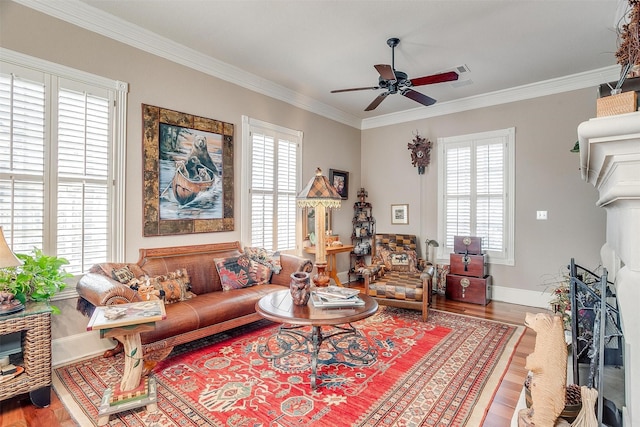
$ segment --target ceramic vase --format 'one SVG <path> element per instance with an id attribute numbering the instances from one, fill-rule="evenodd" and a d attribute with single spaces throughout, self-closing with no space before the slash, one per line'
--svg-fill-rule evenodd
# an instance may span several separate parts
<path id="1" fill-rule="evenodd" d="M 309 273 L 303 272 L 295 272 L 290 275 L 291 280 L 290 283 L 290 290 L 292 298 L 294 305 L 307 305 L 310 295 L 310 278 Z"/>

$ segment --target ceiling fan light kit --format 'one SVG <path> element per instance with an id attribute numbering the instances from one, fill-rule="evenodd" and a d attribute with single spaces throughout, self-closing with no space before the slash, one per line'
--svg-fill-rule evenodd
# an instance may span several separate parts
<path id="1" fill-rule="evenodd" d="M 422 77 L 410 79 L 406 73 L 395 69 L 395 48 L 401 41 L 397 38 L 389 38 L 386 43 L 392 50 L 392 64 L 378 64 L 373 66 L 379 72 L 378 86 L 334 90 L 330 93 L 336 93 L 353 91 L 368 90 L 386 89 L 386 91 L 377 96 L 365 109 L 365 111 L 370 111 L 375 109 L 388 95 L 398 93 L 425 106 L 429 106 L 434 104 L 436 100 L 430 97 L 412 89 L 412 87 L 453 81 L 458 80 L 459 76 L 455 71 L 450 71 Z"/>

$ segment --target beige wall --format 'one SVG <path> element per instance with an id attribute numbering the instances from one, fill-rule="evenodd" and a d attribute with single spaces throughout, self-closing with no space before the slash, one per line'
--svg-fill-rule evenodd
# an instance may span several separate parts
<path id="1" fill-rule="evenodd" d="M 241 119 L 243 115 L 293 129 L 303 131 L 303 177 L 304 183 L 313 176 L 316 167 L 321 167 L 327 176 L 330 168 L 350 171 L 351 189 L 360 185 L 360 131 L 355 129 L 191 69 L 179 65 L 10 2 L 0 1 L 0 46 L 22 53 L 108 78 L 129 83 L 127 138 L 126 195 L 126 261 L 137 261 L 139 248 L 220 242 L 240 240 L 240 224 L 241 206 L 240 199 Z M 236 230 L 228 232 L 145 238 L 142 234 L 142 132 L 141 103 L 154 105 L 235 124 L 235 208 Z M 75 301 L 62 301 L 57 303 L 65 312 L 54 320 L 54 338 L 80 332 L 85 326 L 74 311 Z M 345 208 L 335 214 L 334 232 L 346 236 L 351 234 L 351 206 L 356 198 L 352 189 L 349 200 L 344 203 Z M 348 257 L 342 257 L 339 270 L 348 270 Z"/>
<path id="2" fill-rule="evenodd" d="M 436 238 L 437 152 L 433 149 L 431 165 L 421 177 L 411 165 L 407 146 L 416 131 L 435 142 L 437 138 L 512 127 L 516 128 L 516 266 L 490 266 L 497 286 L 544 291 L 540 284 L 550 275 L 557 275 L 572 256 L 585 266 L 597 266 L 600 245 L 604 242 L 605 210 L 595 208 L 596 190 L 580 180 L 577 155 L 569 152 L 577 138 L 576 129 L 579 123 L 595 115 L 595 90 L 584 90 L 363 131 L 358 130 L 157 57 L 10 2 L 0 1 L 0 46 L 26 54 L 130 84 L 127 133 L 126 260 L 136 261 L 138 248 L 239 240 L 240 201 L 239 197 L 241 115 L 247 116 L 304 132 L 303 160 L 304 180 L 308 180 L 318 165 L 327 173 L 330 168 L 350 171 L 350 197 L 334 215 L 333 230 L 348 242 L 351 231 L 352 208 L 357 190 L 362 185 L 368 190 L 379 232 L 403 232 L 417 234 L 423 243 L 426 238 Z M 236 124 L 235 197 L 236 230 L 232 232 L 146 238 L 142 236 L 142 190 L 141 103 L 150 104 Z M 54 320 L 54 338 L 81 332 L 86 323 L 74 310 L 75 301 L 62 301 L 58 304 L 65 312 Z M 390 204 L 409 203 L 409 225 L 390 225 Z M 549 221 L 535 221 L 535 210 L 548 210 Z M 348 270 L 348 256 L 339 256 L 338 271 Z"/>
<path id="3" fill-rule="evenodd" d="M 596 89 L 588 89 L 507 104 L 363 131 L 362 136 L 362 183 L 369 191 L 379 232 L 405 232 L 419 235 L 423 243 L 426 238 L 436 239 L 437 227 L 437 138 L 515 127 L 516 133 L 515 266 L 490 265 L 495 286 L 544 291 L 543 282 L 560 273 L 573 256 L 582 266 L 594 268 L 599 265 L 599 251 L 605 239 L 605 211 L 595 207 L 597 190 L 580 179 L 578 154 L 569 152 L 577 139 L 577 126 L 583 121 L 595 116 Z M 434 143 L 431 164 L 424 175 L 420 176 L 411 164 L 407 146 L 416 131 Z M 390 204 L 408 203 L 410 224 L 402 225 L 390 225 Z M 549 219 L 545 222 L 536 220 L 536 210 L 547 210 Z"/>

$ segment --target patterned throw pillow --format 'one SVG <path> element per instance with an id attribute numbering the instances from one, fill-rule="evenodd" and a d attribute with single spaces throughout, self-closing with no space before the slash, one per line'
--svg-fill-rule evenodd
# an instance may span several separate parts
<path id="1" fill-rule="evenodd" d="M 144 276 L 131 280 L 128 284 L 132 289 L 136 289 L 141 285 L 146 285 L 147 283 L 157 290 L 164 299 L 165 304 L 169 304 L 189 299 L 197 296 L 190 291 L 190 278 L 185 268 L 166 274 L 153 277 Z"/>
<path id="2" fill-rule="evenodd" d="M 252 247 L 244 247 L 244 254 L 254 261 L 258 263 L 266 266 L 270 268 L 273 273 L 277 274 L 282 270 L 280 259 L 280 253 L 276 251 L 277 252 L 268 251 L 264 248 Z"/>
<path id="3" fill-rule="evenodd" d="M 238 289 L 252 286 L 258 284 L 264 284 L 269 283 L 271 272 L 270 268 L 266 266 L 254 261 L 245 255 L 231 257 L 214 259 L 215 265 L 220 277 L 222 288 L 226 291 L 234 289 Z"/>
<path id="4" fill-rule="evenodd" d="M 390 255 L 391 251 L 388 248 L 384 247 L 380 247 L 378 250 L 377 254 L 380 258 L 384 264 L 386 270 L 391 271 L 392 266 L 391 263 Z"/>
<path id="5" fill-rule="evenodd" d="M 390 257 L 391 271 L 397 271 L 408 272 L 410 268 L 409 264 L 410 262 L 408 254 L 405 252 L 390 252 L 389 257 Z"/>
<path id="6" fill-rule="evenodd" d="M 117 281 L 124 284 L 128 284 L 132 280 L 136 277 L 135 276 L 128 266 L 124 266 L 120 268 L 116 268 L 112 269 L 111 274 L 112 278 Z"/>
<path id="7" fill-rule="evenodd" d="M 379 248 L 378 253 L 382 259 L 387 270 L 392 271 L 415 273 L 417 272 L 417 254 L 415 250 L 392 251 L 385 248 Z"/>

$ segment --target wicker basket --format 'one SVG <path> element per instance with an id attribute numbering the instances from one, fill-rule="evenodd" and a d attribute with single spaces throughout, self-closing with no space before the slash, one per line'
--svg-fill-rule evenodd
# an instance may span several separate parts
<path id="1" fill-rule="evenodd" d="M 618 94 L 604 97 L 597 99 L 597 117 L 609 116 L 634 112 L 637 110 L 637 93 L 634 91 L 629 91 Z"/>

